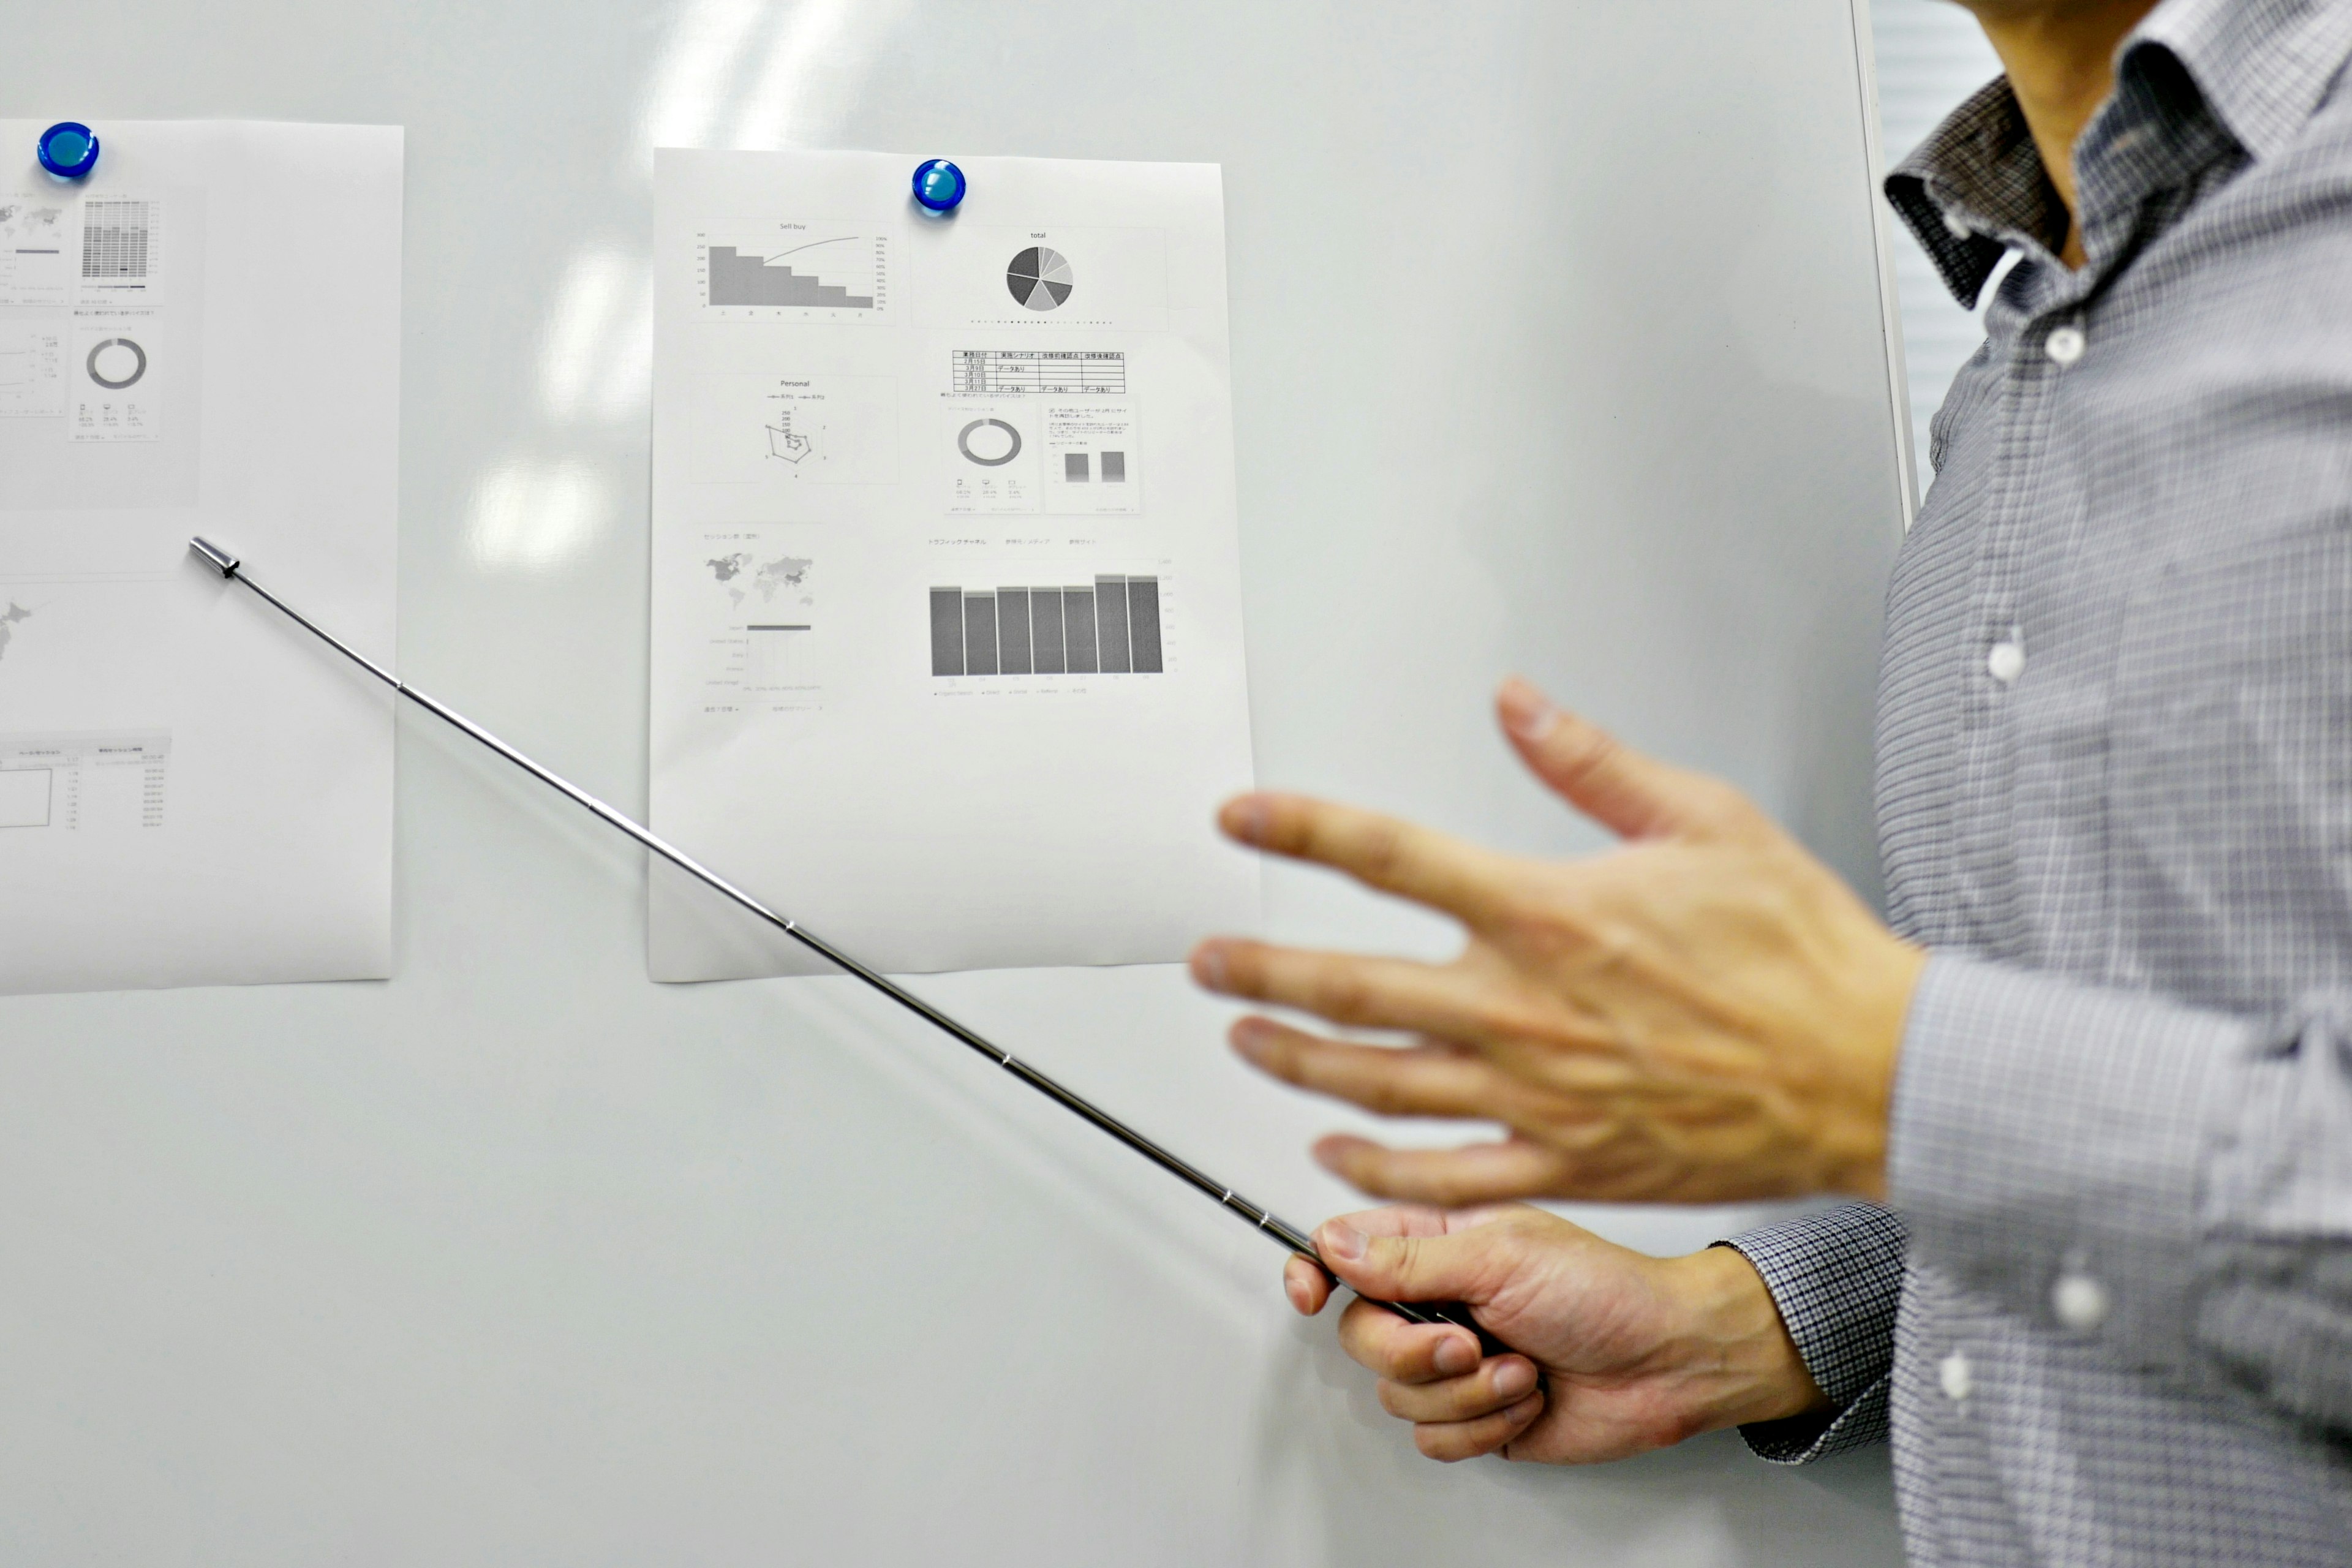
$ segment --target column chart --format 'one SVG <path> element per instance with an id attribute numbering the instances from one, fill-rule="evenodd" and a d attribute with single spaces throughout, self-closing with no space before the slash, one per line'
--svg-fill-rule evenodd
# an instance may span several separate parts
<path id="1" fill-rule="evenodd" d="M 1082 586 L 1002 586 L 990 591 L 936 585 L 929 592 L 933 677 L 1056 674 L 1164 674 L 1160 584 L 1157 576 L 1105 574 Z"/>

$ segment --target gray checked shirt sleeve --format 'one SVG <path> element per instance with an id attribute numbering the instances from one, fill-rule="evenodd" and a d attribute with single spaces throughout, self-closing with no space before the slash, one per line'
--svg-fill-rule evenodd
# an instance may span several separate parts
<path id="1" fill-rule="evenodd" d="M 1721 1244 L 1741 1252 L 1757 1268 L 1812 1379 L 1832 1403 L 1829 1412 L 1745 1426 L 1742 1434 L 1757 1455 L 1777 1462 L 1800 1463 L 1886 1439 L 1894 1331 L 1903 1277 L 1906 1240 L 1904 1226 L 1892 1212 L 1875 1205 L 1853 1202 L 1819 1214 L 1753 1229 Z"/>
<path id="2" fill-rule="evenodd" d="M 1906 1029 L 1893 1131 L 1892 1185 L 1905 1218 L 1862 1203 L 1750 1231 L 1728 1241 L 1758 1268 L 1812 1377 L 1832 1402 L 1829 1413 L 1743 1428 L 1751 1447 L 1767 1459 L 1798 1463 L 1883 1439 L 1906 1237 L 1955 1279 L 2022 1318 L 2102 1338 L 2137 1370 L 2241 1390 L 2309 1427 L 2352 1437 L 2352 993 L 2322 990 L 2274 1019 L 2252 1020 L 1948 954 L 1927 968 Z"/>
<path id="3" fill-rule="evenodd" d="M 1895 1109 L 1891 1184 L 1921 1258 L 2022 1319 L 2102 1339 L 2109 1353 L 2136 1369 L 2188 1385 L 2234 1388 L 2309 1428 L 2352 1438 L 2352 992 L 2317 990 L 2268 1018 L 2243 1017 L 1978 960 L 1939 955 L 1926 972 L 1906 1031 Z"/>

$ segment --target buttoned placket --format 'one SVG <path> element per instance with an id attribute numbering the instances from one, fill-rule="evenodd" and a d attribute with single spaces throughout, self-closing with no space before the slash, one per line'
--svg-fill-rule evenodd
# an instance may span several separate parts
<path id="1" fill-rule="evenodd" d="M 1976 633 L 1963 651 L 1975 664 L 1964 685 L 1963 769 L 1969 776 L 1957 795 L 1955 826 L 1974 853 L 1964 857 L 1979 873 L 1965 879 L 1967 896 L 1986 905 L 1971 912 L 1990 919 L 2003 889 L 1991 882 L 2008 827 L 2006 781 L 1991 777 L 2015 752 L 1998 734 L 2011 721 L 2013 691 L 2030 667 L 2031 647 L 2019 608 L 2032 509 L 2056 415 L 2070 378 L 2096 348 L 2091 310 L 2104 264 L 2115 264 L 2115 245 L 2100 244 L 2095 260 L 2072 270 L 2030 236 L 2002 235 L 2033 267 L 2023 276 L 2011 275 L 1995 309 L 2014 310 L 2017 321 L 1998 398 L 1997 466 L 1979 529 L 1969 613 Z M 2111 1310 L 2106 1289 L 2074 1253 L 2063 1261 L 2052 1282 L 2049 1310 L 2060 1326 L 2079 1333 L 2095 1332 Z M 1955 1418 L 1964 1416 L 1977 1390 L 1978 1368 L 1968 1350 L 1956 1343 L 1940 1347 L 1936 1363 L 1937 1385 Z M 1958 238 L 1976 231 L 1961 213 L 1947 208 L 1946 227 Z"/>
<path id="2" fill-rule="evenodd" d="M 2032 665 L 2031 628 L 2021 621 L 2022 565 L 2054 413 L 2066 379 L 2089 349 L 2083 301 L 2092 284 L 2086 272 L 2070 272 L 2042 246 L 2015 236 L 2028 270 L 2007 279 L 1996 310 L 2018 312 L 2019 321 L 2004 358 L 2002 384 L 1996 397 L 1997 463 L 1982 500 L 1968 613 L 1971 633 L 1956 651 L 1969 665 L 1962 677 L 1960 763 L 1952 819 L 1963 869 L 1959 892 L 1982 929 L 1991 929 L 2007 900 L 2005 884 L 2008 780 L 2001 775 L 2013 751 L 1999 735 L 2011 720 L 2014 690 Z M 2050 352 L 2051 335 L 2067 327 L 2083 335 L 2083 353 Z"/>

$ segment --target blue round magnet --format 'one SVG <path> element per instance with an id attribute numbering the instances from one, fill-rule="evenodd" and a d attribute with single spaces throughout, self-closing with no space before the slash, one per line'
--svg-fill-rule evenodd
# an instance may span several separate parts
<path id="1" fill-rule="evenodd" d="M 956 164 L 944 159 L 930 159 L 919 165 L 913 174 L 912 188 L 915 200 L 927 210 L 944 214 L 955 208 L 966 195 L 966 177 Z"/>
<path id="2" fill-rule="evenodd" d="M 100 140 L 88 126 L 71 121 L 56 123 L 41 133 L 36 152 L 39 163 L 51 174 L 67 179 L 82 179 L 92 171 L 100 154 Z"/>

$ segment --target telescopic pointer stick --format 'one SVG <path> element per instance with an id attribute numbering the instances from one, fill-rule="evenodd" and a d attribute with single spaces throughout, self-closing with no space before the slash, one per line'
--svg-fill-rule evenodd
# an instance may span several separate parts
<path id="1" fill-rule="evenodd" d="M 246 574 L 238 557 L 199 536 L 191 541 L 191 550 L 224 578 L 239 584 L 398 694 L 430 712 L 826 961 L 992 1062 L 1023 1082 L 1229 1209 L 1281 1246 L 1323 1266 L 1308 1237 L 1181 1159 L 1049 1076 L 1026 1065 L 975 1031 L 821 939 L 796 921 L 782 916 L 628 816 L 564 779 L 441 702 L 404 681 L 318 626 Z M 1497 1345 L 1462 1304 L 1376 1302 L 1411 1322 L 1455 1324 L 1477 1335 L 1491 1351 Z"/>

